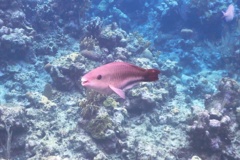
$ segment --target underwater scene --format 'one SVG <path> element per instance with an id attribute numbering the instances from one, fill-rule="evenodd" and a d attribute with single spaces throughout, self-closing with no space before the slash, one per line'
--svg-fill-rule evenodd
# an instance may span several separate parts
<path id="1" fill-rule="evenodd" d="M 0 160 L 7 160 L 240 160 L 240 0 L 60 0 L 0 0 Z"/>

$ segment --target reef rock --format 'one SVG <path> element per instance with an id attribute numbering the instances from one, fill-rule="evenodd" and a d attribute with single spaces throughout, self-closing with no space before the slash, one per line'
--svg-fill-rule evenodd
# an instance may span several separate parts
<path id="1" fill-rule="evenodd" d="M 53 84 L 57 89 L 65 91 L 69 91 L 69 90 L 73 89 L 74 86 L 78 87 L 79 86 L 78 81 L 81 75 L 83 75 L 83 73 L 85 70 L 85 66 L 80 59 L 83 57 L 78 53 L 73 53 L 66 56 L 64 56 L 56 60 L 51 64 L 49 64 L 45 65 L 45 69 L 50 75 L 53 81 Z"/>
<path id="2" fill-rule="evenodd" d="M 1 143 L 3 148 L 0 153 L 0 157 L 6 157 L 6 159 L 13 159 L 17 157 L 24 157 L 25 153 L 25 139 L 28 128 L 28 127 L 25 115 L 25 110 L 23 106 L 19 106 L 15 104 L 7 104 L 5 105 L 0 105 L 0 141 Z"/>
<path id="3" fill-rule="evenodd" d="M 237 82 L 229 78 L 222 78 L 218 85 L 218 90 L 220 91 L 210 97 L 209 95 L 205 101 L 206 110 L 197 114 L 196 119 L 193 124 L 189 129 L 189 133 L 192 143 L 193 147 L 197 149 L 207 151 L 211 151 L 214 153 L 220 153 L 224 157 L 229 157 L 233 158 L 239 157 L 237 150 L 234 150 L 235 146 L 235 140 L 232 135 L 237 135 L 236 130 L 237 122 L 239 126 L 239 119 L 238 121 L 239 116 L 238 107 L 240 104 L 240 93 L 239 86 Z"/>

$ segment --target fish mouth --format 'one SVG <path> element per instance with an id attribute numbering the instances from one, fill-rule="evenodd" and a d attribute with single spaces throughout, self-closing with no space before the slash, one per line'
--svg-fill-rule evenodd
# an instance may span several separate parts
<path id="1" fill-rule="evenodd" d="M 89 81 L 83 77 L 82 79 L 81 77 L 81 85 L 83 86 L 87 85 L 85 84 L 89 82 Z"/>

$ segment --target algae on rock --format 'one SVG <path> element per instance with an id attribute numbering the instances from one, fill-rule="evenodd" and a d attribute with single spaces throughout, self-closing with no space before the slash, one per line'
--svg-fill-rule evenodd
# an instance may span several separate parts
<path id="1" fill-rule="evenodd" d="M 113 124 L 112 120 L 110 119 L 108 114 L 106 113 L 102 113 L 104 114 L 99 115 L 95 118 L 91 120 L 88 124 L 86 128 L 89 133 L 90 131 L 91 136 L 96 139 L 103 139 L 107 138 L 108 134 L 106 134 L 107 130 L 112 130 L 114 125 Z"/>

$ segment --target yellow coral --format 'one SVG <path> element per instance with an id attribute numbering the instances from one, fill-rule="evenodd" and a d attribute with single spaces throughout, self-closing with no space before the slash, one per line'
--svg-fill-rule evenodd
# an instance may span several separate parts
<path id="1" fill-rule="evenodd" d="M 104 99 L 103 105 L 107 107 L 111 107 L 115 108 L 115 107 L 119 106 L 119 102 L 115 101 L 116 100 L 111 97 L 107 97 L 105 101 Z"/>
<path id="2" fill-rule="evenodd" d="M 50 100 L 45 96 L 44 96 L 41 94 L 37 92 L 28 92 L 27 91 L 26 96 L 32 104 L 32 105 L 36 105 L 40 107 L 43 107 L 48 110 L 56 107 L 57 106 L 56 103 L 55 103 Z"/>
<path id="3" fill-rule="evenodd" d="M 41 98 L 39 102 L 41 104 L 47 109 L 50 110 L 48 109 L 55 108 L 57 106 L 54 102 L 50 101 L 47 97 L 43 96 L 41 96 Z"/>
<path id="4" fill-rule="evenodd" d="M 109 136 L 106 133 L 106 132 L 108 129 L 112 129 L 114 128 L 113 123 L 111 119 L 108 114 L 109 113 L 101 113 L 103 114 L 99 115 L 95 118 L 90 121 L 86 127 L 86 128 L 90 134 L 91 134 L 93 138 L 98 139 L 103 139 L 107 137 L 105 136 Z"/>
<path id="5" fill-rule="evenodd" d="M 67 56 L 67 59 L 73 62 L 75 62 L 79 56 L 79 53 L 78 52 L 74 52 L 70 54 Z"/>

